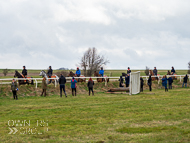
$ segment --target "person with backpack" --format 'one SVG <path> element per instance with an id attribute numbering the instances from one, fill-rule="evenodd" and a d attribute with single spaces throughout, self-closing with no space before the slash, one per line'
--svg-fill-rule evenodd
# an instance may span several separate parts
<path id="1" fill-rule="evenodd" d="M 91 77 L 90 77 L 87 85 L 89 90 L 89 97 L 90 95 L 90 91 L 92 91 L 92 95 L 94 95 L 93 87 L 94 83 L 94 82 Z"/>
<path id="2" fill-rule="evenodd" d="M 187 73 L 186 76 L 182 79 L 184 80 L 182 86 L 183 88 L 184 86 L 185 83 L 185 88 L 187 88 L 187 82 L 188 78 Z"/>
<path id="3" fill-rule="evenodd" d="M 172 89 L 172 86 L 173 80 L 171 76 L 168 76 L 170 77 L 166 80 L 168 80 L 169 88 L 170 89 Z"/>
<path id="4" fill-rule="evenodd" d="M 59 79 L 60 89 L 60 97 L 62 97 L 62 89 L 64 91 L 65 95 L 66 98 L 67 96 L 65 89 L 65 86 L 66 80 L 64 76 L 63 75 L 62 73 Z"/>
<path id="5" fill-rule="evenodd" d="M 15 99 L 15 97 L 17 101 L 18 100 L 17 93 L 18 89 L 17 82 L 16 83 L 15 79 L 13 79 L 11 85 L 11 90 L 13 94 L 13 98 Z"/>
<path id="6" fill-rule="evenodd" d="M 74 91 L 75 93 L 75 97 L 76 95 L 76 84 L 77 82 L 73 76 L 71 82 L 72 95 L 73 97 L 74 95 Z"/>

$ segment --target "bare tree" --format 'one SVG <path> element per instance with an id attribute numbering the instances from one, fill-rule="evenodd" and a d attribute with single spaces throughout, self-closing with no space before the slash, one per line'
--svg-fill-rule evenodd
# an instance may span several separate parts
<path id="1" fill-rule="evenodd" d="M 147 77 L 149 74 L 149 67 L 146 66 L 145 73 Z"/>
<path id="2" fill-rule="evenodd" d="M 81 62 L 79 64 L 83 71 L 84 71 L 84 75 L 87 76 L 91 76 L 94 72 L 95 71 L 99 70 L 100 68 L 101 67 L 107 64 L 108 63 L 110 62 L 108 60 L 103 57 L 105 56 L 98 55 L 96 48 L 89 48 L 84 54 L 82 58 L 81 57 Z"/>
<path id="3" fill-rule="evenodd" d="M 8 73 L 9 69 L 5 68 L 7 69 L 3 69 L 3 73 L 5 77 Z"/>
<path id="4" fill-rule="evenodd" d="M 190 62 L 188 62 L 188 72 L 186 73 L 190 74 Z"/>

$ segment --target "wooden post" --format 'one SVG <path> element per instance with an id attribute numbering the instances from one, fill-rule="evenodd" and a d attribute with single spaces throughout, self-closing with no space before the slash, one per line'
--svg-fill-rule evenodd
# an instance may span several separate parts
<path id="1" fill-rule="evenodd" d="M 105 77 L 105 86 L 107 86 L 107 77 Z"/>

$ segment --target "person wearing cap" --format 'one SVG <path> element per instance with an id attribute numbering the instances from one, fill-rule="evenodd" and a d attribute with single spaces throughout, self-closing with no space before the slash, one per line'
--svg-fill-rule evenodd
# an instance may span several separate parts
<path id="1" fill-rule="evenodd" d="M 175 74 L 175 70 L 173 66 L 172 65 L 171 74 L 172 75 L 174 75 Z"/>
<path id="2" fill-rule="evenodd" d="M 130 74 L 131 72 L 130 67 L 128 67 L 127 74 Z"/>
<path id="3" fill-rule="evenodd" d="M 49 69 L 47 73 L 48 77 L 51 78 L 51 77 L 53 73 L 53 71 L 50 65 L 49 68 Z M 51 83 L 51 79 L 50 78 L 50 83 Z"/>
<path id="4" fill-rule="evenodd" d="M 66 81 L 65 77 L 63 75 L 62 73 L 59 79 L 60 89 L 60 97 L 62 97 L 62 89 L 64 91 L 65 95 L 65 97 L 67 97 L 65 89 L 65 85 Z"/>
<path id="5" fill-rule="evenodd" d="M 125 78 L 126 87 L 129 87 L 130 79 L 130 74 L 127 74 Z"/>
<path id="6" fill-rule="evenodd" d="M 23 66 L 22 74 L 26 79 L 27 75 L 27 70 L 25 66 Z"/>
<path id="7" fill-rule="evenodd" d="M 173 80 L 171 76 L 168 76 L 170 77 L 166 80 L 168 80 L 169 88 L 170 89 L 172 89 L 172 86 Z"/>
<path id="8" fill-rule="evenodd" d="M 89 90 L 89 97 L 90 95 L 90 91 L 92 91 L 92 95 L 94 95 L 93 87 L 94 83 L 94 82 L 91 77 L 90 77 L 87 85 Z"/>
<path id="9" fill-rule="evenodd" d="M 78 66 L 77 69 L 75 73 L 75 74 L 78 78 L 79 76 L 80 78 L 81 72 L 79 68 Z"/>
<path id="10" fill-rule="evenodd" d="M 72 95 L 73 97 L 74 95 L 74 91 L 75 93 L 75 97 L 76 95 L 76 84 L 77 82 L 73 76 L 71 82 Z"/>
<path id="11" fill-rule="evenodd" d="M 102 78 L 104 75 L 104 71 L 102 66 L 101 69 L 99 72 L 99 73 L 101 76 Z"/>
<path id="12" fill-rule="evenodd" d="M 15 97 L 17 101 L 18 99 L 17 94 L 18 88 L 17 83 L 13 78 L 11 85 L 11 90 L 13 94 L 13 98 L 15 99 Z"/>
<path id="13" fill-rule="evenodd" d="M 155 66 L 153 72 L 154 76 L 157 76 L 157 70 Z"/>

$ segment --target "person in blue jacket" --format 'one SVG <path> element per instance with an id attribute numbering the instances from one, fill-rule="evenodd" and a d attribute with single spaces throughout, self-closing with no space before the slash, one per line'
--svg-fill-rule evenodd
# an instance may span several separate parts
<path id="1" fill-rule="evenodd" d="M 165 74 L 164 77 L 162 79 L 162 84 L 165 88 L 165 92 L 168 91 L 167 86 L 167 78 Z"/>
<path id="2" fill-rule="evenodd" d="M 175 70 L 173 66 L 172 65 L 171 74 L 172 75 L 174 75 L 175 74 Z"/>
<path id="3" fill-rule="evenodd" d="M 80 67 L 77 67 L 77 72 L 76 70 L 75 74 L 78 78 L 79 76 L 80 78 L 81 72 L 79 68 Z"/>
<path id="4" fill-rule="evenodd" d="M 166 80 L 168 80 L 169 88 L 170 89 L 172 89 L 172 86 L 173 80 L 171 76 Z"/>
<path id="5" fill-rule="evenodd" d="M 101 69 L 99 72 L 99 73 L 101 76 L 102 78 L 104 75 L 104 71 L 102 66 Z"/>
<path id="6" fill-rule="evenodd" d="M 71 86 L 72 92 L 72 96 L 74 96 L 74 91 L 75 93 L 75 97 L 76 95 L 76 84 L 77 82 L 74 78 L 74 76 L 71 81 Z"/>
<path id="7" fill-rule="evenodd" d="M 127 76 L 125 78 L 126 87 L 129 87 L 130 79 L 130 74 L 127 74 Z"/>

